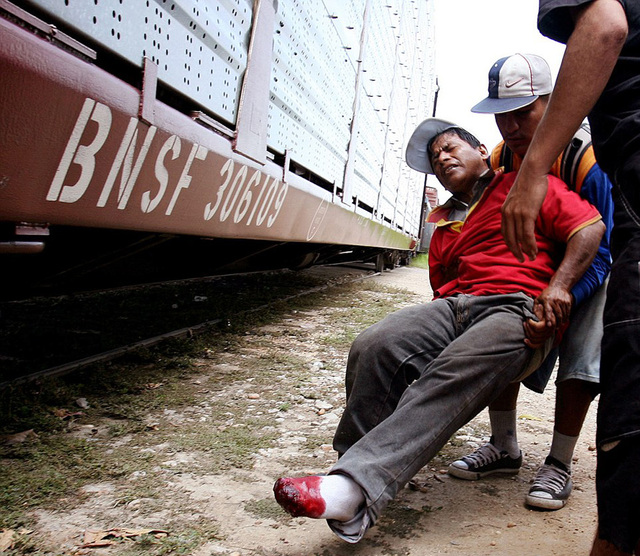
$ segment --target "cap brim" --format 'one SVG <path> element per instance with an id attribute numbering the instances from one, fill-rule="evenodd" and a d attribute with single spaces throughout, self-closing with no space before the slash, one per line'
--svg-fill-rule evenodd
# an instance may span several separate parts
<path id="1" fill-rule="evenodd" d="M 540 97 L 537 95 L 527 97 L 505 98 L 494 98 L 488 97 L 483 100 L 471 108 L 471 112 L 478 113 L 484 113 L 497 114 L 509 112 L 526 106 L 532 103 Z"/>
<path id="2" fill-rule="evenodd" d="M 431 118 L 422 122 L 414 131 L 407 145 L 406 154 L 406 161 L 409 167 L 418 171 L 429 174 L 434 174 L 427 153 L 427 147 L 432 138 L 449 129 L 459 127 L 454 123 L 435 118 Z"/>

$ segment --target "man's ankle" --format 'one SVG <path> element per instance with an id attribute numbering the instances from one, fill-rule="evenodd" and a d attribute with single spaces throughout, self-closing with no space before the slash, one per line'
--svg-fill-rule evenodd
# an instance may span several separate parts
<path id="1" fill-rule="evenodd" d="M 276 500 L 289 514 L 295 517 L 306 517 L 318 519 L 329 519 L 346 522 L 354 518 L 365 501 L 364 493 L 357 483 L 345 475 L 334 474 L 325 476 L 311 476 L 296 478 L 282 478 L 277 480 L 273 489 Z"/>

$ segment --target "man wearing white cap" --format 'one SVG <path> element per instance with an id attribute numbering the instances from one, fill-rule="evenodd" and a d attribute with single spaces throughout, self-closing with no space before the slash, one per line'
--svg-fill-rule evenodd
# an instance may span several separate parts
<path id="1" fill-rule="evenodd" d="M 607 228 L 595 259 L 585 274 L 572 289 L 573 305 L 569 329 L 564 333 L 559 353 L 554 434 L 549 454 L 540 468 L 525 499 L 530 506 L 553 510 L 563 508 L 572 490 L 571 470 L 573 453 L 590 404 L 597 392 L 599 380 L 600 346 L 603 332 L 602 321 L 607 280 L 611 262 L 609 239 L 612 226 L 613 206 L 610 181 L 595 161 L 588 127 L 584 125 L 577 132 L 551 168 L 551 172 L 598 209 Z M 518 170 L 546 108 L 552 88 L 551 72 L 544 58 L 529 54 L 516 54 L 497 60 L 489 70 L 489 96 L 473 107 L 472 112 L 494 114 L 499 129 L 504 140 L 493 150 L 490 160 L 493 169 L 502 167 L 507 171 Z M 490 442 L 449 466 L 449 474 L 463 479 L 474 480 L 495 473 L 518 473 L 522 459 L 516 433 L 516 405 L 519 387 L 517 383 L 509 386 L 503 395 L 488 407 L 493 434 Z M 524 381 L 524 385 L 537 392 L 544 391 L 558 357 L 558 349 L 554 349 L 539 370 Z"/>
<path id="2" fill-rule="evenodd" d="M 545 203 L 536 233 L 541 255 L 529 265 L 521 265 L 508 251 L 500 233 L 501 207 L 516 174 L 492 173 L 487 166 L 488 151 L 470 133 L 441 120 L 429 119 L 416 128 L 407 148 L 407 162 L 412 168 L 432 172 L 450 190 L 473 190 L 473 207 L 459 235 L 450 243 L 439 264 L 456 271 L 437 285 L 434 301 L 399 310 L 366 330 L 353 342 L 347 365 L 347 404 L 333 441 L 340 458 L 327 475 L 280 478 L 273 487 L 277 502 L 292 515 L 326 520 L 331 529 L 346 542 L 357 543 L 397 493 L 442 448 L 451 435 L 497 397 L 511 381 L 517 380 L 548 353 L 548 343 L 543 341 L 568 315 L 570 289 L 584 272 L 596 253 L 604 228 L 597 210 L 553 177 L 549 177 L 549 200 Z M 534 350 L 526 342 L 528 337 L 545 346 Z"/>

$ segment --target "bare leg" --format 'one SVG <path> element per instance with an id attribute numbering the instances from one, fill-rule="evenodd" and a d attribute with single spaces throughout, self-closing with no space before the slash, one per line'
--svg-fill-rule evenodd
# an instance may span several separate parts
<path id="1" fill-rule="evenodd" d="M 589 407 L 594 396 L 593 384 L 585 381 L 575 379 L 571 379 L 559 383 L 557 386 L 555 416 L 555 430 L 567 436 L 577 437 L 579 435 L 588 411 Z"/>
<path id="2" fill-rule="evenodd" d="M 490 404 L 489 409 L 491 411 L 508 411 L 516 409 L 518 396 L 521 383 L 517 382 L 508 385 L 503 392 L 495 401 Z"/>

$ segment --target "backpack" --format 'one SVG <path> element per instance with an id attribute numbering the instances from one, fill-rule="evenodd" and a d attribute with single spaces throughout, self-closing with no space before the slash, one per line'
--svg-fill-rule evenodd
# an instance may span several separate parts
<path id="1" fill-rule="evenodd" d="M 567 184 L 569 188 L 579 193 L 583 184 L 584 178 L 595 162 L 593 151 L 590 128 L 587 122 L 584 122 L 576 132 L 570 142 L 553 165 L 550 173 L 559 178 Z M 522 160 L 502 141 L 494 150 L 491 155 L 491 166 L 495 169 L 501 167 L 507 172 L 519 170 Z"/>

